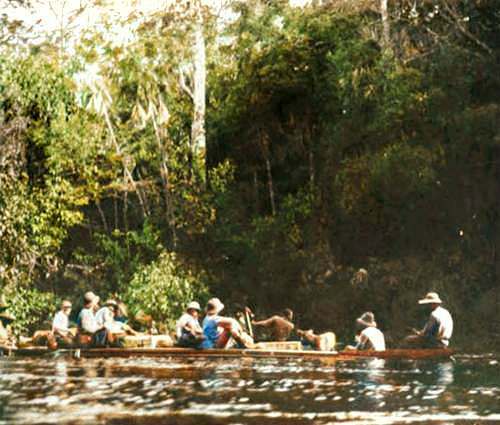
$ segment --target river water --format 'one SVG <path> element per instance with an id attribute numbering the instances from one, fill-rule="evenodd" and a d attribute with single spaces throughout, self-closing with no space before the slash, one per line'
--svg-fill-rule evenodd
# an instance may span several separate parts
<path id="1" fill-rule="evenodd" d="M 128 424 L 133 425 L 174 424 L 187 425 L 242 424 L 261 425 L 342 423 L 347 424 L 481 424 L 500 423 L 500 355 L 483 355 L 479 356 L 459 356 L 453 361 L 423 361 L 361 360 L 356 361 L 260 359 L 219 359 L 179 358 L 149 359 L 145 358 L 96 360 L 64 358 L 0 358 L 0 424 Z"/>

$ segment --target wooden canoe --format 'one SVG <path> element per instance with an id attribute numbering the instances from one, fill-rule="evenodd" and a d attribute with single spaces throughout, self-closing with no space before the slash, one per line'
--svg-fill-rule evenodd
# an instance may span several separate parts
<path id="1" fill-rule="evenodd" d="M 400 359 L 447 359 L 454 353 L 452 349 L 390 349 L 383 351 L 355 351 L 325 352 L 310 350 L 256 349 L 213 349 L 203 350 L 173 347 L 165 348 L 109 348 L 65 349 L 52 351 L 44 347 L 34 347 L 32 348 L 20 348 L 12 350 L 11 354 L 29 356 L 39 356 L 48 354 L 67 355 L 75 357 L 90 358 L 131 357 L 153 357 L 157 358 L 180 357 L 211 358 L 297 358 L 312 359 L 353 360 L 365 358 Z"/>

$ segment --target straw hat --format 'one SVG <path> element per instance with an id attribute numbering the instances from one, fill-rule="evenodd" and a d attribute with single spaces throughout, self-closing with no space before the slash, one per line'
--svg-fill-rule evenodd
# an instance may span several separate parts
<path id="1" fill-rule="evenodd" d="M 106 306 L 118 307 L 118 305 L 116 301 L 112 299 L 108 299 L 105 303 L 105 307 Z"/>
<path id="2" fill-rule="evenodd" d="M 377 327 L 377 324 L 375 320 L 374 314 L 371 312 L 366 312 L 362 314 L 362 316 L 356 319 L 356 324 L 359 326 L 364 328 L 369 327 Z"/>
<path id="3" fill-rule="evenodd" d="M 201 308 L 199 303 L 195 301 L 191 301 L 187 306 L 186 311 L 193 310 L 201 311 Z"/>
<path id="4" fill-rule="evenodd" d="M 441 304 L 442 302 L 438 294 L 434 292 L 430 292 L 426 294 L 424 298 L 418 301 L 418 304 Z"/>
<path id="5" fill-rule="evenodd" d="M 91 291 L 89 291 L 84 294 L 84 302 L 86 305 L 92 303 L 96 304 L 99 302 L 100 298 Z"/>
<path id="6" fill-rule="evenodd" d="M 206 308 L 207 312 L 214 312 L 214 314 L 217 314 L 224 309 L 224 304 L 217 298 L 211 298 L 208 302 Z"/>

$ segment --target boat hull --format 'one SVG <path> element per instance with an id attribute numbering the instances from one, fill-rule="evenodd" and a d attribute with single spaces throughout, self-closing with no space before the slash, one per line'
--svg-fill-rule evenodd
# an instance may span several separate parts
<path id="1" fill-rule="evenodd" d="M 288 358 L 321 359 L 352 360 L 367 358 L 398 359 L 447 359 L 453 354 L 453 350 L 447 349 L 391 349 L 383 351 L 357 351 L 325 352 L 310 350 L 286 350 L 218 349 L 201 350 L 175 347 L 163 348 L 108 348 L 68 349 L 52 351 L 44 347 L 12 349 L 13 355 L 36 356 L 49 354 L 68 355 L 76 357 L 89 358 L 132 357 L 154 357 L 158 358 L 179 357 L 220 358 Z"/>

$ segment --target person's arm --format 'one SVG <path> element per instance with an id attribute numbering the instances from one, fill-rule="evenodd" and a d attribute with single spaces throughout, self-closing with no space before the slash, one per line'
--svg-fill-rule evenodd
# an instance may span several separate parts
<path id="1" fill-rule="evenodd" d="M 439 331 L 439 324 L 436 318 L 432 315 L 431 315 L 428 321 L 422 331 L 420 335 L 432 338 L 437 336 Z"/>
<path id="2" fill-rule="evenodd" d="M 252 321 L 252 325 L 255 326 L 269 327 L 273 326 L 274 322 L 274 316 L 265 320 L 257 321 Z"/>

